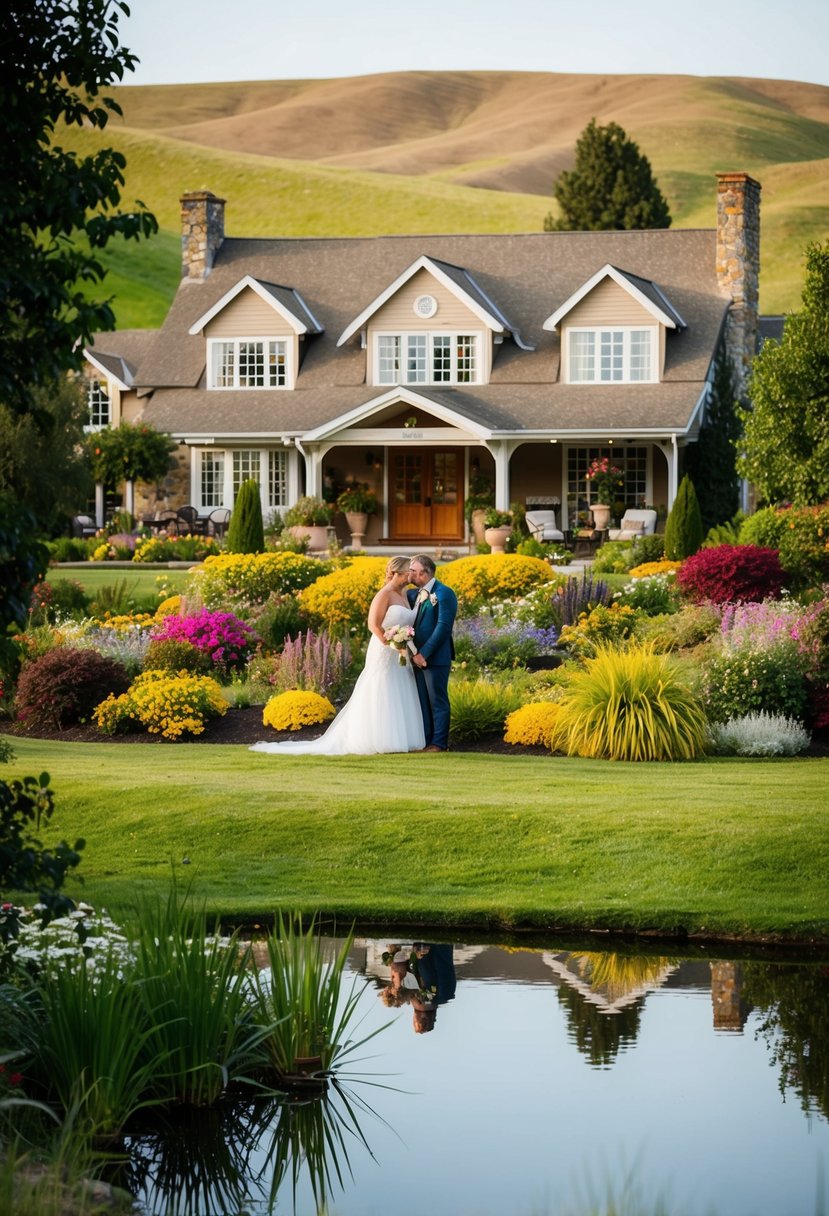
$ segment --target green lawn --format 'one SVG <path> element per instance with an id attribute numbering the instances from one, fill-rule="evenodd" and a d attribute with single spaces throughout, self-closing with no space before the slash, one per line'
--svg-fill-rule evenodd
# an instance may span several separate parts
<path id="1" fill-rule="evenodd" d="M 172 588 L 171 594 L 182 591 L 190 572 L 186 569 L 146 568 L 138 564 L 125 568 L 91 564 L 87 566 L 51 566 L 46 576 L 48 582 L 67 580 L 79 582 L 85 591 L 94 595 L 102 588 L 126 584 L 127 594 L 134 597 L 152 596 L 158 592 L 160 577 Z"/>
<path id="2" fill-rule="evenodd" d="M 829 760 L 715 760 L 692 764 L 631 764 L 548 757 L 459 753 L 313 759 L 252 754 L 245 747 L 190 744 L 68 744 L 16 739 L 11 775 L 49 771 L 58 806 L 47 839 L 85 837 L 88 843 L 81 869 L 87 884 L 70 892 L 115 911 L 127 908 L 135 893 L 167 887 L 172 863 L 214 913 L 256 919 L 281 908 L 334 913 L 340 918 L 489 928 L 614 929 L 707 935 L 829 940 L 829 819 L 825 813 Z"/>

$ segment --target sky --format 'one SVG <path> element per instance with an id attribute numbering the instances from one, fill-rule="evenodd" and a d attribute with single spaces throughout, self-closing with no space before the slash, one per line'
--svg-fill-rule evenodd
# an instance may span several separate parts
<path id="1" fill-rule="evenodd" d="M 679 4 L 664 0 L 452 0 L 292 0 L 130 0 L 131 16 L 120 21 L 121 43 L 140 57 L 140 65 L 123 83 L 149 84 L 328 78 L 410 70 L 512 70 L 601 74 L 645 73 L 767 77 L 829 85 L 829 2 L 822 0 L 692 0 Z"/>

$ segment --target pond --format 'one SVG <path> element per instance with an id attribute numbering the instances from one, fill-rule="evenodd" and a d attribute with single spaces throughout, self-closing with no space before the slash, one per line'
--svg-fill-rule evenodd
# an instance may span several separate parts
<path id="1" fill-rule="evenodd" d="M 382 1027 L 322 1098 L 300 1094 L 289 1104 L 263 1100 L 229 1107 L 195 1128 L 187 1123 L 130 1137 L 126 1177 L 146 1213 L 206 1216 L 275 1211 L 311 1216 L 321 1210 L 336 1216 L 561 1216 L 605 1212 L 609 1197 L 629 1216 L 821 1216 L 829 1211 L 829 962 L 742 957 L 610 954 L 552 944 L 545 948 L 433 943 L 420 957 L 419 991 L 407 990 L 411 940 L 360 937 L 350 950 L 350 972 L 365 987 L 358 1038 Z M 400 948 L 397 965 L 388 959 L 390 946 Z"/>

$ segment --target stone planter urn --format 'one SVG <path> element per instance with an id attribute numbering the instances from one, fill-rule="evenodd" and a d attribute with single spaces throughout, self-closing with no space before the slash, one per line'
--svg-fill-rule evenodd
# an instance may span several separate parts
<path id="1" fill-rule="evenodd" d="M 293 536 L 301 540 L 307 538 L 310 550 L 315 551 L 328 550 L 328 525 L 294 525 L 290 529 Z"/>
<path id="2" fill-rule="evenodd" d="M 593 516 L 594 526 L 596 530 L 604 530 L 609 527 L 611 512 L 611 506 L 607 504 L 596 504 L 591 505 L 590 509 Z"/>
<path id="3" fill-rule="evenodd" d="M 512 530 L 511 525 L 505 526 L 486 528 L 484 534 L 485 541 L 490 547 L 492 553 L 504 553 L 506 541 Z"/>
<path id="4" fill-rule="evenodd" d="M 346 521 L 351 537 L 351 549 L 358 549 L 362 548 L 363 543 L 368 523 L 368 513 L 364 512 L 345 512 Z"/>

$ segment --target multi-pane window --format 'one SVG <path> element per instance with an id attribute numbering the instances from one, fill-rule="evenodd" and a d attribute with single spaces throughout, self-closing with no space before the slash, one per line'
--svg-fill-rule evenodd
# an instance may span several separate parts
<path id="1" fill-rule="evenodd" d="M 90 378 L 87 382 L 87 400 L 89 411 L 89 427 L 97 429 L 109 426 L 111 422 L 111 402 L 104 385 L 96 379 Z"/>
<path id="2" fill-rule="evenodd" d="M 377 335 L 377 383 L 382 384 L 472 383 L 478 381 L 478 336 L 473 334 L 421 333 L 411 333 L 399 335 Z M 405 359 L 400 355 L 405 349 Z"/>
<path id="3" fill-rule="evenodd" d="M 232 489 L 234 503 L 242 482 L 250 479 L 260 483 L 260 450 L 233 450 L 233 474 Z"/>
<path id="4" fill-rule="evenodd" d="M 288 456 L 286 450 L 270 450 L 268 454 L 268 506 L 272 508 L 282 508 L 288 505 Z"/>
<path id="5" fill-rule="evenodd" d="M 568 382 L 575 383 L 653 382 L 656 378 L 654 368 L 655 330 L 618 328 L 589 330 L 571 329 L 567 330 Z"/>
<path id="6" fill-rule="evenodd" d="M 229 389 L 283 388 L 288 386 L 287 357 L 288 342 L 283 339 L 235 339 L 210 341 L 209 378 L 209 387 L 216 389 Z"/>
<path id="7" fill-rule="evenodd" d="M 571 528 L 576 523 L 578 515 L 586 512 L 591 504 L 597 501 L 594 483 L 585 479 L 588 468 L 595 459 L 608 458 L 610 464 L 620 469 L 624 484 L 619 488 L 617 498 L 624 502 L 625 507 L 640 507 L 648 500 L 648 447 L 627 444 L 623 446 L 581 447 L 572 447 L 568 450 L 567 463 L 567 518 Z"/>
<path id="8" fill-rule="evenodd" d="M 224 506 L 224 451 L 202 451 L 201 456 L 201 469 L 200 473 L 201 491 L 201 504 L 203 508 L 212 508 Z"/>

